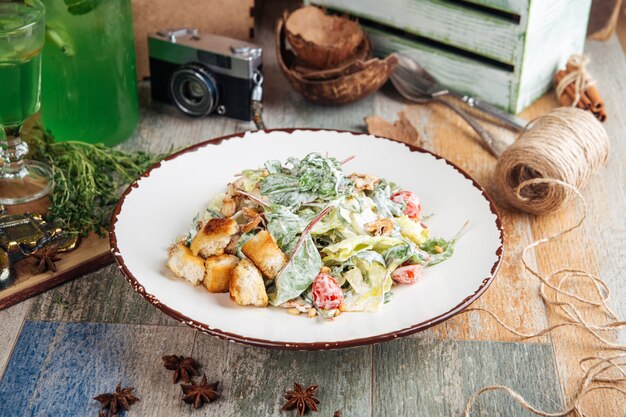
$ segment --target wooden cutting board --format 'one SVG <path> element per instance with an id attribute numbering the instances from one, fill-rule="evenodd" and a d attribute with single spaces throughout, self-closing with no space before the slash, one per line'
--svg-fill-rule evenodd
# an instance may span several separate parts
<path id="1" fill-rule="evenodd" d="M 37 273 L 37 261 L 33 258 L 27 258 L 15 264 L 17 279 L 15 283 L 10 287 L 0 291 L 0 310 L 7 308 L 56 286 L 113 262 L 113 257 L 111 256 L 108 235 L 102 238 L 93 233 L 82 239 L 78 247 L 70 252 L 59 254 L 60 261 L 56 262 L 57 272 L 51 272 Z M 42 213 L 46 211 L 49 203 L 47 199 L 41 199 L 31 203 L 7 207 L 9 213 L 16 213 L 33 212 Z"/>

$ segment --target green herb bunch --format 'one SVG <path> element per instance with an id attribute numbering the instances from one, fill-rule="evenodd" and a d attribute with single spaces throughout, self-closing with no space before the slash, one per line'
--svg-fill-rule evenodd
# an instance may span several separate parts
<path id="1" fill-rule="evenodd" d="M 118 199 L 123 188 L 153 164 L 162 159 L 166 155 L 152 155 L 138 151 L 127 152 L 100 144 L 91 144 L 78 141 L 54 142 L 53 136 L 39 127 L 33 127 L 24 139 L 30 148 L 29 158 L 41 161 L 49 165 L 53 172 L 54 188 L 50 195 L 50 208 L 47 215 L 48 220 L 57 223 L 63 227 L 83 235 L 93 232 L 103 236 L 109 224 L 112 210 Z"/>

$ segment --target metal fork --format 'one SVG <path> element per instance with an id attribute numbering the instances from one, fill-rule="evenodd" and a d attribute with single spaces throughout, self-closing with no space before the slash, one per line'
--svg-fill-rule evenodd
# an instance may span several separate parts
<path id="1" fill-rule="evenodd" d="M 518 131 L 522 130 L 527 124 L 527 121 L 516 116 L 508 113 L 488 103 L 483 102 L 475 98 L 447 89 L 443 86 L 424 68 L 416 61 L 406 54 L 398 53 L 398 66 L 395 73 L 396 77 L 404 79 L 408 83 L 413 84 L 421 93 L 430 95 L 434 97 L 439 96 L 449 95 L 465 103 L 471 107 L 478 109 L 494 117 L 508 126 Z"/>
<path id="2" fill-rule="evenodd" d="M 391 81 L 394 86 L 403 97 L 410 101 L 418 103 L 438 102 L 445 105 L 454 111 L 466 121 L 477 133 L 487 148 L 494 156 L 499 157 L 508 146 L 508 144 L 495 139 L 474 117 L 459 107 L 447 100 L 441 98 L 442 94 L 437 95 L 424 93 L 422 90 L 411 83 L 404 77 L 397 73 L 401 67 L 399 67 L 391 76 Z"/>

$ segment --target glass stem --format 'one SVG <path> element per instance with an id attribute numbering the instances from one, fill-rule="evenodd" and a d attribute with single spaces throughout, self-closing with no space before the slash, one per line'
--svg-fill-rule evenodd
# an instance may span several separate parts
<path id="1" fill-rule="evenodd" d="M 17 177 L 26 175 L 27 171 L 24 167 L 23 159 L 28 152 L 28 145 L 21 140 L 20 133 L 21 126 L 17 126 L 13 127 L 5 127 L 1 144 L 2 152 L 2 156 L 4 160 L 3 169 L 4 176 L 10 176 Z"/>

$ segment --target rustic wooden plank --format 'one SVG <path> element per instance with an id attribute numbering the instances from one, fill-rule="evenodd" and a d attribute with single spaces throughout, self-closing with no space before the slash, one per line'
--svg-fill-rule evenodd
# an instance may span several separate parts
<path id="1" fill-rule="evenodd" d="M 321 402 L 319 409 L 319 416 L 332 416 L 336 410 L 340 410 L 344 416 L 369 416 L 371 400 L 371 347 L 332 351 L 314 352 L 301 352 L 260 349 L 222 341 L 212 337 L 198 334 L 194 348 L 194 357 L 204 364 L 214 379 L 220 379 L 223 383 L 224 401 L 212 415 L 255 416 L 286 416 L 279 411 L 284 402 L 282 397 L 285 389 L 292 389 L 294 381 L 306 385 L 314 384 L 319 385 L 318 396 Z"/>
<path id="2" fill-rule="evenodd" d="M 587 35 L 590 39 L 597 40 L 607 40 L 615 31 L 619 16 L 622 4 L 622 0 L 594 0 L 592 3 L 588 27 L 587 30 Z"/>
<path id="3" fill-rule="evenodd" d="M 520 64 L 521 71 L 519 81 L 516 86 L 520 91 L 513 109 L 517 112 L 525 108 L 552 87 L 552 77 L 560 65 L 564 65 L 570 54 L 581 53 L 585 44 L 586 22 L 588 18 L 591 0 L 567 0 L 563 1 L 553 1 L 533 2 L 528 19 L 525 44 L 523 52 L 520 56 Z"/>
<path id="4" fill-rule="evenodd" d="M 0 415 L 15 416 L 23 415 L 36 388 L 40 375 L 41 370 L 45 363 L 50 350 L 50 346 L 58 328 L 58 323 L 42 322 L 34 326 L 28 321 L 24 327 L 16 344 L 12 357 L 8 364 L 0 384 Z"/>
<path id="5" fill-rule="evenodd" d="M 110 250 L 108 238 L 101 238 L 92 232 L 88 237 L 83 238 L 78 248 L 68 253 L 60 255 L 60 260 L 56 262 L 57 272 L 49 271 L 41 273 L 36 273 L 37 263 L 34 258 L 22 260 L 15 265 L 17 278 L 14 284 L 0 292 L 0 310 L 14 305 L 56 286 L 78 277 L 85 273 L 102 267 L 113 262 Z"/>
<path id="6" fill-rule="evenodd" d="M 452 89 L 477 97 L 505 109 L 513 109 L 517 92 L 514 87 L 516 83 L 516 73 L 466 57 L 440 50 L 424 44 L 408 40 L 401 37 L 388 35 L 379 30 L 363 25 L 372 41 L 376 55 L 384 56 L 392 52 L 402 51 L 416 60 L 440 82 Z"/>
<path id="7" fill-rule="evenodd" d="M 374 0 L 312 0 L 311 3 L 341 11 L 433 40 L 508 64 L 517 65 L 517 53 L 524 38 L 525 27 L 507 18 L 478 10 L 460 3 L 437 0 L 427 0 L 415 1 L 397 0 L 381 2 Z"/>
<path id="8" fill-rule="evenodd" d="M 612 291 L 611 306 L 622 318 L 626 317 L 626 287 L 624 279 L 626 244 L 626 228 L 623 217 L 626 207 L 626 198 L 624 194 L 626 150 L 626 144 L 623 139 L 626 134 L 626 115 L 623 110 L 623 99 L 622 92 L 626 90 L 626 60 L 617 39 L 614 35 L 609 41 L 603 43 L 591 41 L 587 43 L 587 52 L 591 58 L 590 71 L 599 82 L 599 88 L 605 100 L 609 118 L 605 126 L 612 144 L 608 163 L 591 181 L 582 192 L 589 206 L 588 218 L 581 228 L 555 243 L 540 247 L 538 254 L 538 264 L 541 271 L 545 274 L 564 267 L 584 269 L 602 276 Z M 616 352 L 602 348 L 594 338 L 582 331 L 561 331 L 552 338 L 556 360 L 566 399 L 571 400 L 575 394 L 578 382 L 583 373 L 578 363 L 585 356 L 608 356 Z M 580 215 L 582 207 L 578 202 L 551 215 L 533 218 L 532 229 L 536 237 L 547 236 L 574 224 Z M 625 415 L 624 397 L 612 392 L 592 394 L 584 403 L 585 412 L 599 416 L 614 416 Z M 592 323 L 605 322 L 607 318 L 596 309 L 582 309 L 585 319 Z M 549 323 L 554 324 L 564 321 L 563 316 L 549 308 Z M 626 334 L 621 333 L 621 342 L 626 344 Z M 592 294 L 589 288 L 587 295 Z"/>
<path id="9" fill-rule="evenodd" d="M 468 341 L 403 339 L 374 346 L 373 356 L 374 366 L 373 416 L 460 416 L 466 402 L 472 393 L 483 386 L 499 384 L 507 385 L 521 393 L 532 404 L 550 411 L 559 411 L 562 401 L 550 344 L 528 344 Z M 478 400 L 474 406 L 472 416 L 532 416 L 529 412 L 521 409 L 508 397 L 501 394 L 487 394 Z"/>
<path id="10" fill-rule="evenodd" d="M 499 10 L 511 13 L 520 14 L 527 9 L 530 2 L 530 0 L 457 0 L 484 6 L 495 10 Z"/>
<path id="11" fill-rule="evenodd" d="M 617 30 L 616 29 L 617 36 L 620 41 L 623 50 L 626 55 L 626 2 L 625 2 L 619 15 L 618 19 Z"/>
<path id="12" fill-rule="evenodd" d="M 0 323 L 3 323 L 0 327 L 0 377 L 2 376 L 10 356 L 12 354 L 14 346 L 22 329 L 23 322 L 30 308 L 31 302 L 29 299 L 16 306 L 0 311 Z"/>
<path id="13" fill-rule="evenodd" d="M 180 401 L 180 387 L 171 383 L 171 372 L 164 370 L 160 356 L 171 353 L 190 355 L 195 335 L 193 330 L 184 328 L 83 323 L 64 323 L 29 321 L 25 325 L 5 375 L 0 384 L 0 415 L 16 417 L 25 416 L 40 417 L 54 415 L 89 417 L 97 415 L 99 404 L 91 398 L 98 394 L 114 390 L 116 384 L 120 382 L 124 386 L 134 386 L 141 401 L 133 406 L 131 415 L 162 417 L 193 415 L 189 406 Z"/>
<path id="14" fill-rule="evenodd" d="M 115 266 L 111 265 L 88 275 L 47 292 L 35 298 L 29 315 L 29 319 L 38 320 L 106 322 L 118 323 L 149 324 L 171 325 L 176 326 L 181 324 L 162 313 L 138 295 L 127 282 Z"/>

